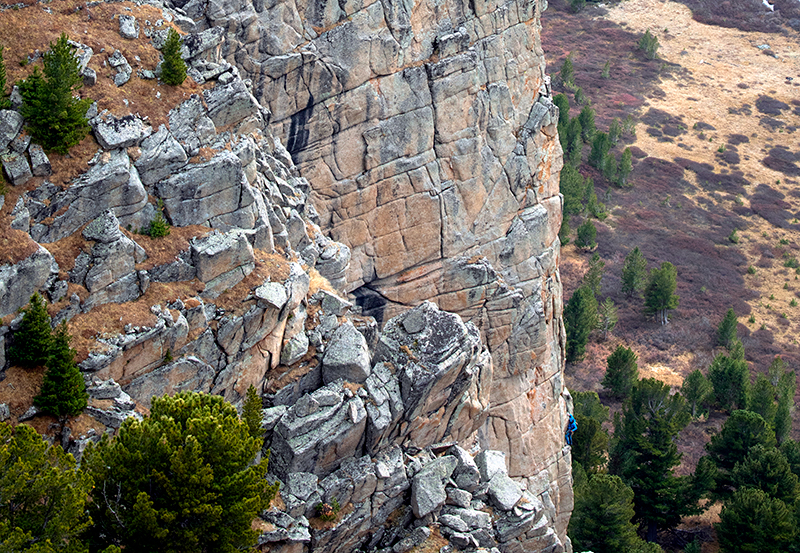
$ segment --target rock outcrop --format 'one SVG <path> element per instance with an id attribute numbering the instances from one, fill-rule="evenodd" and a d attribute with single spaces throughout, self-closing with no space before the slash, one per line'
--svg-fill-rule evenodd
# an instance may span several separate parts
<path id="1" fill-rule="evenodd" d="M 270 128 L 284 142 L 301 175 L 309 179 L 322 230 L 349 247 L 352 258 L 345 289 L 355 295 L 360 306 L 381 323 L 409 307 L 428 299 L 474 323 L 493 356 L 494 375 L 489 418 L 481 433 L 481 445 L 509 453 L 509 474 L 548 489 L 558 511 L 557 534 L 563 539 L 571 506 L 569 459 L 561 454 L 566 407 L 561 399 L 564 331 L 561 322 L 561 285 L 558 269 L 561 200 L 557 188 L 562 155 L 556 133 L 557 108 L 552 104 L 539 37 L 539 17 L 546 1 L 515 0 L 495 2 L 458 0 L 393 2 L 386 0 L 328 3 L 311 0 L 266 3 L 210 1 L 181 4 L 196 30 L 217 26 L 225 29 L 222 54 L 252 80 L 255 97 L 272 112 Z"/>

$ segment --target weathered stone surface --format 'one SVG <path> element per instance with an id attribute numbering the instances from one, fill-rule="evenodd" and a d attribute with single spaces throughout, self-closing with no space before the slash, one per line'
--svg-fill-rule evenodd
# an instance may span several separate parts
<path id="1" fill-rule="evenodd" d="M 58 266 L 49 251 L 41 246 L 30 256 L 15 264 L 8 264 L 0 265 L 0 318 L 16 312 L 20 308 L 28 304 L 30 297 L 34 292 L 43 290 L 50 279 L 54 280 L 58 273 Z"/>
<path id="2" fill-rule="evenodd" d="M 474 460 L 480 473 L 481 481 L 488 482 L 497 474 L 507 474 L 506 459 L 505 453 L 501 451 L 491 450 L 484 450 L 477 455 Z"/>
<path id="3" fill-rule="evenodd" d="M 403 418 L 408 424 L 403 434 L 409 436 L 418 447 L 425 447 L 441 441 L 447 433 L 457 440 L 465 439 L 482 425 L 487 413 L 488 401 L 487 392 L 491 384 L 492 372 L 491 357 L 483 350 L 478 331 L 471 324 L 467 325 L 456 315 L 442 311 L 429 301 L 424 303 L 386 323 L 375 352 L 374 361 L 391 363 L 396 369 L 405 410 Z"/>
<path id="4" fill-rule="evenodd" d="M 161 125 L 156 133 L 143 140 L 141 146 L 141 155 L 135 164 L 144 185 L 151 185 L 167 177 L 185 165 L 188 158 L 180 143 L 176 140 L 165 126 Z"/>
<path id="5" fill-rule="evenodd" d="M 205 163 L 189 165 L 181 171 L 158 183 L 156 187 L 157 193 L 163 200 L 166 212 L 171 222 L 176 226 L 186 226 L 194 224 L 202 224 L 225 231 L 234 228 L 251 229 L 255 226 L 256 208 L 239 159 L 231 152 L 224 150 Z"/>
<path id="6" fill-rule="evenodd" d="M 249 92 L 241 79 L 236 79 L 227 85 L 219 85 L 202 93 L 208 108 L 208 115 L 217 127 L 224 127 L 236 125 L 248 118 L 254 118 L 254 124 L 259 126 L 263 124 L 259 105 L 257 101 Z"/>
<path id="7" fill-rule="evenodd" d="M 455 484 L 460 488 L 469 492 L 474 491 L 478 486 L 480 482 L 480 472 L 472 456 L 465 450 L 456 444 L 446 452 L 458 460 L 458 464 L 454 472 L 453 477 Z"/>
<path id="8" fill-rule="evenodd" d="M 348 382 L 363 383 L 370 374 L 371 370 L 369 353 L 366 342 L 362 334 L 356 330 L 352 323 L 348 322 L 339 327 L 334 333 L 326 348 L 322 361 L 323 367 L 323 382 L 328 383 L 341 379 Z"/>
<path id="9" fill-rule="evenodd" d="M 332 383 L 310 394 L 305 395 L 290 408 L 276 426 L 271 445 L 270 471 L 282 477 L 291 472 L 311 472 L 319 476 L 326 476 L 339 467 L 343 460 L 354 456 L 360 451 L 363 432 L 366 424 L 366 413 L 363 402 L 358 396 L 347 399 L 340 383 Z"/>
<path id="10" fill-rule="evenodd" d="M 411 506 L 415 516 L 421 518 L 434 511 L 445 504 L 447 497 L 445 489 L 445 485 L 458 463 L 453 457 L 445 456 L 429 463 L 413 477 L 411 491 Z"/>
<path id="11" fill-rule="evenodd" d="M 198 278 L 207 285 L 203 294 L 207 297 L 215 297 L 225 290 L 233 286 L 249 274 L 254 268 L 255 260 L 253 250 L 243 233 L 232 231 L 225 234 L 214 232 L 192 241 L 192 263 L 196 269 Z"/>
<path id="12" fill-rule="evenodd" d="M 4 422 L 10 418 L 10 409 L 7 403 L 0 403 L 0 422 Z"/>
<path id="13" fill-rule="evenodd" d="M 122 37 L 128 39 L 135 39 L 139 37 L 139 25 L 134 16 L 122 14 L 123 15 L 119 15 L 119 29 Z"/>
<path id="14" fill-rule="evenodd" d="M 90 124 L 97 140 L 104 149 L 109 150 L 137 145 L 145 138 L 152 133 L 152 128 L 138 117 L 129 114 L 118 118 L 105 112 L 90 120 Z"/>
<path id="15" fill-rule="evenodd" d="M 56 193 L 48 206 L 36 213 L 35 220 L 39 222 L 54 215 L 54 220 L 48 227 L 42 224 L 32 228 L 31 234 L 35 240 L 46 243 L 53 242 L 70 235 L 83 225 L 94 219 L 106 210 L 111 209 L 123 225 L 142 226 L 146 223 L 137 216 L 147 206 L 147 194 L 125 150 L 113 150 L 102 155 L 99 162 L 82 175 L 65 191 Z"/>
<path id="16" fill-rule="evenodd" d="M 522 491 L 517 483 L 512 480 L 507 474 L 499 472 L 491 478 L 489 484 L 488 495 L 493 504 L 502 510 L 508 511 L 512 509 L 522 497 Z"/>
<path id="17" fill-rule="evenodd" d="M 22 128 L 23 122 L 23 118 L 17 111 L 9 110 L 0 110 L 0 151 L 4 150 L 18 135 Z"/>
<path id="18" fill-rule="evenodd" d="M 195 356 L 187 356 L 160 367 L 135 379 L 125 387 L 125 391 L 132 396 L 138 398 L 140 403 L 149 408 L 152 397 L 158 397 L 162 395 L 171 395 L 186 390 L 210 393 L 216 372 L 214 368 Z"/>
<path id="19" fill-rule="evenodd" d="M 216 133 L 215 125 L 208 116 L 205 108 L 199 96 L 194 95 L 169 112 L 169 127 L 172 134 L 184 148 L 188 156 L 193 156 L 197 154 L 201 146 L 206 146 Z"/>
<path id="20" fill-rule="evenodd" d="M 31 144 L 28 149 L 31 160 L 32 172 L 34 176 L 47 176 L 51 174 L 51 164 L 42 147 L 37 144 Z"/>
<path id="21" fill-rule="evenodd" d="M 16 186 L 24 184 L 33 176 L 29 164 L 23 152 L 23 154 L 8 150 L 0 156 L 5 174 L 11 183 Z"/>

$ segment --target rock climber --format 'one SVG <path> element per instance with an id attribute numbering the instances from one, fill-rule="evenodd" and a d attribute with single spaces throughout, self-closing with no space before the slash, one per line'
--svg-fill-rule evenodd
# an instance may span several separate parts
<path id="1" fill-rule="evenodd" d="M 565 435 L 565 438 L 567 445 L 572 446 L 572 437 L 573 433 L 577 430 L 577 423 L 575 419 L 571 413 L 570 413 L 567 427 Z"/>

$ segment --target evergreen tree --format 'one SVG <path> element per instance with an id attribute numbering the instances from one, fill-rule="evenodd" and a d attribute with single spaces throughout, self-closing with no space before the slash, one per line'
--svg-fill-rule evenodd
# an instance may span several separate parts
<path id="1" fill-rule="evenodd" d="M 717 343 L 723 347 L 730 348 L 737 339 L 737 329 L 738 321 L 733 308 L 729 308 L 719 325 L 717 333 Z"/>
<path id="2" fill-rule="evenodd" d="M 655 379 L 644 379 L 634 387 L 615 428 L 612 456 L 612 472 L 619 475 L 634 491 L 635 520 L 639 520 L 646 531 L 646 541 L 655 541 L 658 529 L 672 528 L 679 523 L 682 516 L 696 510 L 691 478 L 674 476 L 673 470 L 680 462 L 681 456 L 675 443 L 676 435 L 688 424 L 689 418 L 684 398 L 678 394 L 670 395 L 670 387 Z"/>
<path id="3" fill-rule="evenodd" d="M 569 164 L 565 164 L 560 173 L 560 190 L 564 197 L 564 201 L 563 212 L 565 216 L 577 214 L 583 210 L 583 201 L 585 193 L 585 180 L 575 167 Z"/>
<path id="4" fill-rule="evenodd" d="M 602 166 L 603 177 L 611 184 L 616 183 L 618 176 L 618 163 L 613 153 L 609 151 L 605 155 Z"/>
<path id="5" fill-rule="evenodd" d="M 787 367 L 780 356 L 776 356 L 768 370 L 768 377 L 771 384 L 775 387 L 778 397 L 773 426 L 778 443 L 783 443 L 791 430 L 792 423 L 791 416 L 794 404 L 794 397 L 796 390 L 796 377 L 795 372 Z"/>
<path id="6" fill-rule="evenodd" d="M 609 126 L 608 136 L 611 144 L 616 145 L 618 141 L 622 134 L 622 126 L 619 119 L 615 117 Z"/>
<path id="7" fill-rule="evenodd" d="M 88 395 L 85 388 L 83 377 L 75 361 L 76 351 L 69 346 L 70 338 L 65 320 L 57 328 L 50 347 L 49 358 L 46 363 L 47 368 L 40 392 L 34 399 L 34 404 L 45 413 L 53 415 L 60 419 L 62 427 L 68 417 L 79 414 L 87 405 Z"/>
<path id="8" fill-rule="evenodd" d="M 606 298 L 606 300 L 598 305 L 598 323 L 597 328 L 602 332 L 603 340 L 607 340 L 609 335 L 614 329 L 618 321 L 617 309 L 611 298 Z"/>
<path id="9" fill-rule="evenodd" d="M 583 142 L 588 143 L 594 135 L 596 130 L 595 121 L 595 111 L 591 107 L 587 106 L 581 110 L 578 119 L 581 129 L 581 135 Z"/>
<path id="10" fill-rule="evenodd" d="M 565 128 L 569 123 L 569 111 L 570 109 L 569 100 L 565 93 L 561 93 L 553 96 L 553 102 L 559 109 L 559 119 L 558 123 L 559 127 L 560 134 L 562 125 Z"/>
<path id="11" fill-rule="evenodd" d="M 578 463 L 586 473 L 593 474 L 600 471 L 602 467 L 606 462 L 606 455 L 609 439 L 607 432 L 602 428 L 602 424 L 608 419 L 609 408 L 602 405 L 596 392 L 577 392 L 573 395 L 574 409 L 574 414 L 578 427 L 573 435 L 572 456 L 573 464 Z"/>
<path id="12" fill-rule="evenodd" d="M 628 180 L 629 176 L 632 171 L 632 153 L 629 147 L 623 151 L 618 169 L 617 180 L 618 184 L 624 187 L 629 185 Z"/>
<path id="13" fill-rule="evenodd" d="M 570 216 L 566 214 L 563 214 L 561 226 L 560 227 L 558 236 L 562 246 L 570 243 L 570 236 L 571 230 L 569 222 Z"/>
<path id="14" fill-rule="evenodd" d="M 797 537 L 797 529 L 792 511 L 782 500 L 770 497 L 760 489 L 745 488 L 736 492 L 724 506 L 720 515 L 720 523 L 714 524 L 722 553 L 785 553 Z"/>
<path id="15" fill-rule="evenodd" d="M 13 428 L 7 424 L 0 422 L 0 551 L 20 553 L 80 553 L 87 551 L 79 537 L 91 522 L 85 513 L 85 504 L 92 486 L 92 478 L 76 468 L 75 460 L 59 446 L 50 446 L 29 426 L 21 424 Z"/>
<path id="16" fill-rule="evenodd" d="M 603 132 L 597 132 L 593 134 L 591 150 L 588 159 L 588 163 L 592 166 L 603 172 L 605 167 L 606 155 L 609 151 L 610 147 L 610 143 L 607 134 Z"/>
<path id="17" fill-rule="evenodd" d="M 32 138 L 46 148 L 65 155 L 72 146 L 77 144 L 88 134 L 89 126 L 85 114 L 92 101 L 88 99 L 79 99 L 74 97 L 74 93 L 81 87 L 82 78 L 80 74 L 78 61 L 69 45 L 66 33 L 62 33 L 59 39 L 50 45 L 50 50 L 43 55 L 43 73 L 36 68 L 28 78 L 20 82 L 19 87 L 23 102 L 21 113 L 25 119 Z"/>
<path id="18" fill-rule="evenodd" d="M 638 381 L 638 372 L 637 357 L 633 350 L 623 346 L 619 345 L 616 349 L 607 359 L 607 369 L 602 382 L 603 388 L 615 399 L 623 399 L 627 398 Z"/>
<path id="19" fill-rule="evenodd" d="M 559 76 L 562 83 L 568 88 L 574 86 L 574 71 L 572 59 L 573 54 L 571 52 L 565 59 L 560 69 Z"/>
<path id="20" fill-rule="evenodd" d="M 566 331 L 567 342 L 566 347 L 566 362 L 574 362 L 583 356 L 590 333 L 596 327 L 597 311 L 597 300 L 589 288 L 581 287 L 574 292 L 563 311 L 563 319 Z"/>
<path id="21" fill-rule="evenodd" d="M 800 443 L 797 442 L 791 439 L 787 439 L 780 444 L 779 448 L 784 457 L 786 458 L 792 472 L 794 474 L 800 478 Z"/>
<path id="22" fill-rule="evenodd" d="M 629 296 L 632 296 L 640 293 L 646 288 L 647 280 L 647 261 L 638 246 L 629 252 L 624 261 L 621 277 L 622 283 L 622 292 Z"/>
<path id="23" fill-rule="evenodd" d="M 242 410 L 242 420 L 247 425 L 250 436 L 257 439 L 263 439 L 264 433 L 262 429 L 262 401 L 255 387 L 251 384 L 246 392 L 246 396 Z"/>
<path id="24" fill-rule="evenodd" d="M 578 13 L 585 7 L 586 1 L 587 0 L 570 0 L 570 8 L 573 13 Z"/>
<path id="25" fill-rule="evenodd" d="M 738 410 L 733 412 L 723 425 L 719 433 L 713 436 L 706 446 L 710 459 L 717 466 L 716 493 L 721 497 L 727 497 L 731 492 L 734 485 L 732 473 L 736 464 L 744 460 L 754 446 L 759 445 L 769 448 L 776 446 L 775 434 L 761 416 L 753 412 L 742 410 Z"/>
<path id="26" fill-rule="evenodd" d="M 586 219 L 577 229 L 577 235 L 575 243 L 576 246 L 583 249 L 592 249 L 597 246 L 596 239 L 596 228 L 590 219 Z"/>
<path id="27" fill-rule="evenodd" d="M 582 279 L 582 285 L 588 287 L 596 297 L 600 294 L 600 289 L 605 267 L 605 261 L 601 259 L 598 253 L 594 253 L 589 263 L 589 266 Z"/>
<path id="28" fill-rule="evenodd" d="M 696 418 L 708 412 L 708 402 L 712 394 L 712 386 L 709 380 L 704 376 L 700 370 L 695 370 L 686 377 L 681 388 L 681 393 L 686 400 L 692 418 Z"/>
<path id="29" fill-rule="evenodd" d="M 586 183 L 587 210 L 592 216 L 600 220 L 604 220 L 607 216 L 605 205 L 599 201 L 595 192 L 593 180 L 587 177 Z"/>
<path id="30" fill-rule="evenodd" d="M 762 416 L 769 425 L 774 428 L 775 415 L 777 410 L 776 401 L 776 389 L 764 374 L 759 374 L 755 382 L 749 395 L 749 400 L 748 409 Z"/>
<path id="31" fill-rule="evenodd" d="M 173 396 L 153 399 L 150 414 L 141 421 L 130 418 L 125 421 L 114 440 L 106 438 L 85 453 L 83 465 L 95 482 L 89 509 L 94 524 L 89 533 L 95 548 L 110 544 L 119 545 L 128 553 L 159 551 L 190 552 L 225 552 L 251 549 L 256 543 L 258 533 L 252 529 L 252 521 L 270 502 L 278 489 L 266 482 L 267 460 L 252 464 L 262 444 L 251 436 L 247 424 L 240 420 L 235 408 L 218 396 L 189 392 L 181 392 Z"/>
<path id="32" fill-rule="evenodd" d="M 162 49 L 163 59 L 161 67 L 161 78 L 164 83 L 173 86 L 179 86 L 184 82 L 187 72 L 187 68 L 185 63 L 181 56 L 181 51 L 182 41 L 180 36 L 173 28 L 169 28 L 166 41 Z"/>
<path id="33" fill-rule="evenodd" d="M 662 325 L 668 323 L 668 311 L 674 309 L 678 306 L 679 297 L 675 293 L 677 282 L 677 270 L 670 262 L 664 262 L 659 269 L 651 269 L 649 279 L 645 292 L 645 309 L 646 313 L 655 315 Z"/>
<path id="34" fill-rule="evenodd" d="M 771 497 L 782 500 L 788 505 L 793 505 L 800 496 L 800 486 L 797 475 L 793 474 L 786 458 L 776 447 L 766 448 L 761 445 L 755 445 L 750 451 L 745 459 L 735 465 L 731 475 L 733 487 L 737 489 L 748 488 L 760 489 Z"/>
<path id="35" fill-rule="evenodd" d="M 596 553 L 615 553 L 631 551 L 639 542 L 635 527 L 631 520 L 634 516 L 633 491 L 619 477 L 601 473 L 592 475 L 584 486 L 575 490 L 575 504 L 568 531 L 575 551 L 591 550 Z"/>
<path id="36" fill-rule="evenodd" d="M 649 28 L 644 35 L 643 35 L 638 44 L 638 49 L 642 50 L 645 54 L 645 57 L 649 59 L 655 59 L 657 56 L 657 51 L 659 47 L 659 42 L 657 37 L 651 33 Z"/>
<path id="37" fill-rule="evenodd" d="M 583 145 L 582 135 L 583 131 L 580 120 L 578 117 L 572 119 L 567 127 L 566 141 L 564 149 L 567 162 L 577 168 L 580 164 L 581 160 Z"/>
<path id="38" fill-rule="evenodd" d="M 778 400 L 773 425 L 773 429 L 775 433 L 778 444 L 782 444 L 789 435 L 792 425 L 792 417 L 791 413 L 793 405 L 793 396 L 787 396 L 781 395 Z"/>
<path id="39" fill-rule="evenodd" d="M 747 408 L 749 396 L 749 372 L 747 363 L 744 358 L 741 342 L 737 340 L 732 347 L 731 355 L 718 354 L 713 360 L 708 372 L 708 376 L 712 385 L 716 404 L 722 409 L 728 411 Z"/>
<path id="40" fill-rule="evenodd" d="M 43 365 L 47 360 L 52 339 L 51 319 L 47 311 L 46 304 L 42 297 L 37 292 L 32 295 L 27 308 L 22 309 L 23 317 L 19 330 L 15 332 L 13 345 L 9 349 L 9 355 L 12 363 L 24 367 L 30 368 Z"/>
<path id="41" fill-rule="evenodd" d="M 9 99 L 5 97 L 5 93 L 7 82 L 6 69 L 4 60 L 3 56 L 4 48 L 1 44 L 0 47 L 0 109 L 10 109 L 11 103 Z"/>

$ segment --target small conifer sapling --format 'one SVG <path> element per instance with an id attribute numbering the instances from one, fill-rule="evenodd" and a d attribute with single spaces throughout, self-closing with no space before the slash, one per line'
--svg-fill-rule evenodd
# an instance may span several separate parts
<path id="1" fill-rule="evenodd" d="M 162 53 L 164 58 L 161 67 L 161 78 L 164 83 L 173 86 L 178 86 L 182 84 L 186 78 L 187 68 L 185 63 L 181 56 L 181 47 L 182 43 L 180 35 L 174 29 L 169 28 L 167 39 L 162 49 Z"/>

